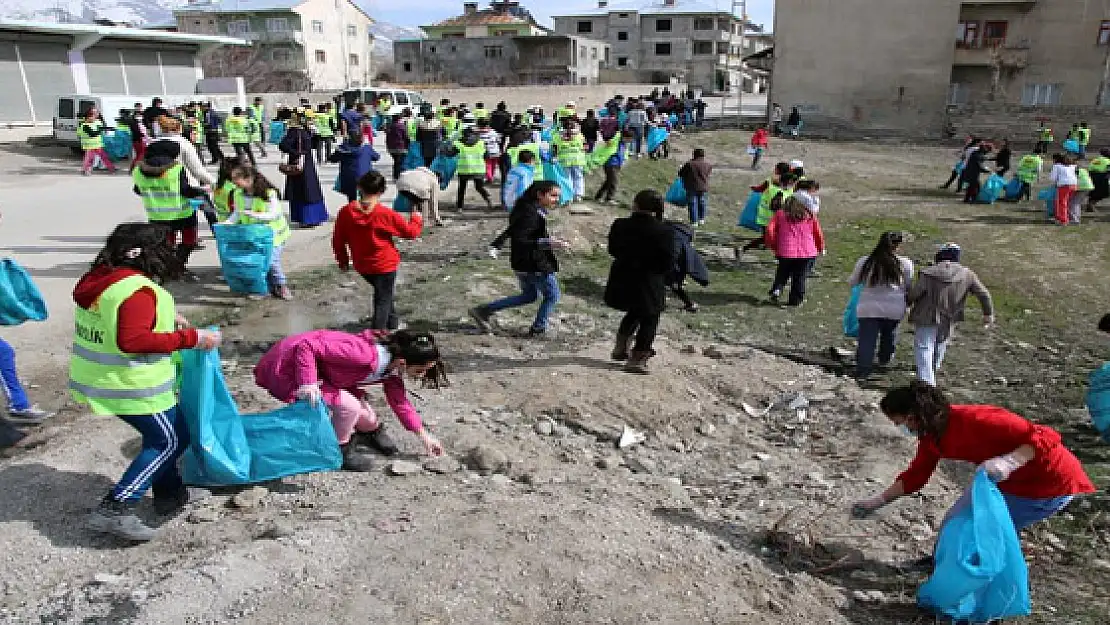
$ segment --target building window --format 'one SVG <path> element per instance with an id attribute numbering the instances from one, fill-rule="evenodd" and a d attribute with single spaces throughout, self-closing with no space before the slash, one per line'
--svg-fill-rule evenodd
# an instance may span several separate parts
<path id="1" fill-rule="evenodd" d="M 1098 45 L 1110 45 L 1110 20 L 1102 20 L 1100 24 L 1098 35 Z"/>
<path id="2" fill-rule="evenodd" d="M 241 36 L 250 32 L 250 22 L 247 20 L 240 20 L 238 21 L 231 21 L 227 23 L 227 32 L 229 36 Z"/>
<path id="3" fill-rule="evenodd" d="M 623 13 L 618 13 L 618 18 L 622 19 L 626 19 L 629 18 L 630 14 L 629 13 L 625 13 L 621 12 Z"/>
<path id="4" fill-rule="evenodd" d="M 985 21 L 983 27 L 983 43 L 985 47 L 998 47 L 1004 45 L 1008 29 L 1008 22 L 1004 21 Z"/>
<path id="5" fill-rule="evenodd" d="M 511 30 L 494 30 L 491 35 L 496 37 L 503 36 L 508 37 L 515 36 L 519 33 L 515 30 L 509 29 Z"/>
<path id="6" fill-rule="evenodd" d="M 357 38 L 358 34 L 358 29 L 356 25 L 347 25 L 347 33 L 348 37 Z"/>
<path id="7" fill-rule="evenodd" d="M 597 48 L 591 48 L 590 53 L 590 58 L 593 59 L 597 59 L 598 57 L 598 52 Z"/>
<path id="8" fill-rule="evenodd" d="M 717 46 L 717 54 L 728 54 L 729 50 L 729 44 L 724 42 L 718 42 L 716 48 Z"/>
<path id="9" fill-rule="evenodd" d="M 267 32 L 287 32 L 290 30 L 288 20 L 287 18 L 267 18 L 266 23 Z"/>
<path id="10" fill-rule="evenodd" d="M 195 26 L 201 26 L 201 21 L 199 20 L 195 20 L 194 23 Z"/>
<path id="11" fill-rule="evenodd" d="M 627 67 L 628 63 L 628 57 L 618 57 L 617 60 L 617 66 L 620 67 Z"/>
<path id="12" fill-rule="evenodd" d="M 593 32 L 593 25 L 592 21 L 578 21 L 576 30 L 578 34 L 589 34 Z"/>
<path id="13" fill-rule="evenodd" d="M 586 77 L 581 77 L 579 78 L 580 84 L 584 86 L 588 84 L 588 78 Z"/>
<path id="14" fill-rule="evenodd" d="M 349 54 L 349 66 L 359 66 L 359 56 L 356 54 Z"/>
<path id="15" fill-rule="evenodd" d="M 404 63 L 403 64 L 403 71 L 406 72 L 412 72 L 412 63 L 410 62 L 406 62 Z"/>
<path id="16" fill-rule="evenodd" d="M 579 55 L 582 60 L 586 59 L 588 54 L 588 50 L 586 46 L 581 46 L 579 50 Z"/>
<path id="17" fill-rule="evenodd" d="M 962 106 L 968 104 L 970 100 L 970 85 L 966 83 L 952 83 L 949 88 L 948 101 L 948 106 Z"/>
<path id="18" fill-rule="evenodd" d="M 282 49 L 274 49 L 271 53 L 271 60 L 278 62 L 288 62 L 291 57 L 290 51 Z"/>
<path id="19" fill-rule="evenodd" d="M 485 58 L 501 58 L 503 55 L 503 46 L 484 46 L 484 54 Z"/>
<path id="20" fill-rule="evenodd" d="M 1026 106 L 1047 105 L 1059 105 L 1061 101 L 1062 89 L 1062 84 L 1026 84 L 1023 89 L 1022 100 L 1022 104 Z"/>
<path id="21" fill-rule="evenodd" d="M 324 30 L 323 26 L 323 22 L 319 20 L 315 20 L 311 22 L 312 32 L 315 34 L 323 34 Z"/>
<path id="22" fill-rule="evenodd" d="M 713 42 L 702 41 L 694 42 L 694 55 L 709 55 L 713 54 Z"/>
<path id="23" fill-rule="evenodd" d="M 430 45 L 428 49 L 430 54 L 431 52 L 432 54 L 436 53 L 436 46 L 432 45 Z"/>
<path id="24" fill-rule="evenodd" d="M 957 47 L 972 48 L 977 47 L 979 38 L 979 23 L 976 21 L 961 21 L 958 25 L 956 36 L 956 43 Z"/>
<path id="25" fill-rule="evenodd" d="M 694 20 L 694 30 L 704 31 L 713 30 L 715 26 L 715 21 L 711 18 L 698 18 Z"/>
<path id="26" fill-rule="evenodd" d="M 324 50 L 315 50 L 315 61 L 318 63 L 327 63 L 327 58 L 326 54 Z"/>
<path id="27" fill-rule="evenodd" d="M 669 19 L 656 19 L 656 32 L 672 32 L 672 21 Z"/>
<path id="28" fill-rule="evenodd" d="M 656 56 L 667 56 L 671 55 L 671 43 L 655 43 L 655 52 Z"/>
<path id="29" fill-rule="evenodd" d="M 617 40 L 620 41 L 628 41 L 628 32 L 624 31 L 620 31 L 617 35 Z"/>

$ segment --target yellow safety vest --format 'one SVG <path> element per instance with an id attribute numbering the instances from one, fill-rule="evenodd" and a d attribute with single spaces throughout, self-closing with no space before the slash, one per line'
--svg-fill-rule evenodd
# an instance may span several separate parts
<path id="1" fill-rule="evenodd" d="M 219 221 L 225 221 L 231 216 L 231 203 L 232 195 L 237 188 L 235 184 L 228 180 L 213 191 L 213 202 Z"/>
<path id="2" fill-rule="evenodd" d="M 1019 162 L 1017 176 L 1023 182 L 1030 184 L 1036 182 L 1041 168 L 1043 164 L 1043 160 L 1039 156 L 1033 155 L 1024 155 Z"/>
<path id="3" fill-rule="evenodd" d="M 242 225 L 263 224 L 268 225 L 273 232 L 273 244 L 275 248 L 282 246 L 289 240 L 291 234 L 289 225 L 283 213 L 273 220 L 267 221 L 254 218 L 246 214 L 245 210 L 248 205 L 245 193 L 240 189 L 235 189 L 235 204 L 239 208 L 238 223 Z M 251 198 L 249 205 L 249 210 L 258 213 L 264 213 L 269 211 L 269 200 L 261 198 Z M 271 190 L 271 198 L 275 195 L 277 191 Z"/>
<path id="4" fill-rule="evenodd" d="M 569 139 L 565 139 L 561 133 L 553 137 L 553 144 L 557 147 L 559 163 L 566 167 L 584 167 L 586 164 L 585 141 L 583 135 L 576 133 Z"/>
<path id="5" fill-rule="evenodd" d="M 1078 141 L 1081 145 L 1085 146 L 1089 144 L 1089 142 L 1091 131 L 1089 128 L 1079 128 L 1078 131 Z"/>
<path id="6" fill-rule="evenodd" d="M 101 149 L 104 147 L 103 136 L 103 130 L 105 126 L 102 121 L 98 120 L 93 122 L 82 121 L 77 128 L 82 150 L 88 150 Z M 100 130 L 102 133 L 95 136 L 89 134 L 86 129 L 93 130 Z"/>
<path id="7" fill-rule="evenodd" d="M 487 119 L 490 117 L 490 110 L 483 108 L 476 108 L 473 112 L 474 116 L 476 120 Z"/>
<path id="8" fill-rule="evenodd" d="M 476 175 L 485 173 L 485 152 L 486 150 L 484 142 L 480 141 L 473 145 L 469 146 L 459 140 L 454 144 L 459 151 L 457 169 L 458 175 Z"/>
<path id="9" fill-rule="evenodd" d="M 225 124 L 228 141 L 233 144 L 245 144 L 250 142 L 250 123 L 249 119 L 243 116 L 229 116 L 226 121 Z"/>
<path id="10" fill-rule="evenodd" d="M 1091 173 L 1106 173 L 1110 168 L 1110 158 L 1099 156 L 1091 160 L 1088 168 Z"/>
<path id="11" fill-rule="evenodd" d="M 1077 168 L 1077 185 L 1076 190 L 1080 192 L 1090 191 L 1094 189 L 1094 185 L 1088 170 L 1084 168 Z"/>
<path id="12" fill-rule="evenodd" d="M 194 214 L 195 210 L 181 193 L 181 177 L 182 167 L 181 163 L 176 163 L 160 176 L 156 177 L 148 177 L 142 173 L 142 168 L 136 168 L 132 173 L 134 185 L 138 190 L 149 220 L 153 222 L 162 221 L 170 221 L 187 218 Z"/>
<path id="13" fill-rule="evenodd" d="M 70 362 L 69 390 L 75 400 L 90 407 L 94 414 L 134 416 L 148 415 L 169 410 L 177 404 L 175 388 L 176 368 L 170 354 L 126 354 L 118 346 L 118 315 L 121 305 L 143 287 L 152 290 L 156 297 L 155 332 L 170 332 L 174 330 L 176 316 L 173 296 L 145 276 L 133 275 L 120 280 L 103 291 L 90 308 L 76 307 L 74 315 L 75 329 Z"/>
<path id="14" fill-rule="evenodd" d="M 757 215 L 757 224 L 761 226 L 767 226 L 773 216 L 773 212 L 771 206 L 774 198 L 784 191 L 782 188 L 774 184 L 772 181 L 768 180 L 768 188 L 762 193 Z"/>

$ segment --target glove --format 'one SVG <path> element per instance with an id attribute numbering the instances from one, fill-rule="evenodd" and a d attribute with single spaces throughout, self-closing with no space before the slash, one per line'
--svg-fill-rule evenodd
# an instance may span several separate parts
<path id="1" fill-rule="evenodd" d="M 1022 467 L 1024 463 L 1020 462 L 1010 453 L 987 460 L 979 467 L 986 471 L 991 480 L 997 483 L 1007 480 L 1013 472 Z"/>
<path id="2" fill-rule="evenodd" d="M 851 508 L 851 513 L 854 518 L 865 518 L 883 507 L 888 503 L 883 493 L 879 493 L 869 498 L 859 501 L 853 504 Z"/>
<path id="3" fill-rule="evenodd" d="M 322 398 L 322 393 L 318 383 L 301 385 L 297 390 L 297 395 L 298 399 L 307 400 L 313 408 L 316 406 Z"/>
<path id="4" fill-rule="evenodd" d="M 197 335 L 198 339 L 197 344 L 197 348 L 205 350 L 211 350 L 219 347 L 222 341 L 222 336 L 220 332 L 215 330 L 197 329 Z"/>

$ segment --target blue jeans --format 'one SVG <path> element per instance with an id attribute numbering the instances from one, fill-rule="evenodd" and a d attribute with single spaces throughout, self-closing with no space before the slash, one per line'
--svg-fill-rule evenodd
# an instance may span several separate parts
<path id="1" fill-rule="evenodd" d="M 688 202 L 689 216 L 691 224 L 695 224 L 706 219 L 707 213 L 707 209 L 708 193 L 690 193 L 688 196 Z"/>
<path id="2" fill-rule="evenodd" d="M 1002 493 L 1015 528 L 1018 532 L 1034 524 L 1047 519 L 1065 508 L 1075 497 L 1067 496 L 1048 498 L 1028 498 Z M 970 489 L 966 489 L 946 513 L 942 525 L 946 524 L 950 518 L 958 514 L 971 504 Z"/>
<path id="3" fill-rule="evenodd" d="M 152 485 L 156 496 L 171 496 L 184 488 L 177 466 L 177 461 L 186 449 L 190 440 L 185 418 L 176 405 L 169 410 L 149 415 L 127 416 L 119 415 L 121 419 L 138 431 L 142 437 L 142 448 L 111 493 L 111 498 L 118 502 L 138 502 Z"/>
<path id="4" fill-rule="evenodd" d="M 30 408 L 30 403 L 16 371 L 14 349 L 4 340 L 0 338 L 0 381 L 7 398 L 9 410 L 25 410 Z"/>
<path id="5" fill-rule="evenodd" d="M 560 291 L 556 273 L 536 273 L 516 272 L 522 294 L 501 299 L 491 303 L 485 307 L 491 314 L 505 309 L 520 307 L 533 303 L 542 295 L 542 301 L 531 329 L 538 331 L 546 331 L 549 318 L 560 298 Z"/>
<path id="6" fill-rule="evenodd" d="M 878 361 L 880 365 L 886 365 L 892 360 L 896 349 L 897 331 L 900 319 L 868 318 L 860 318 L 856 362 L 856 376 L 865 377 L 871 373 L 877 346 L 878 348 Z"/>
<path id="7" fill-rule="evenodd" d="M 628 126 L 628 129 L 632 131 L 633 135 L 633 144 L 631 153 L 638 156 L 640 154 L 644 138 L 644 127 L 640 126 Z"/>
<path id="8" fill-rule="evenodd" d="M 281 259 L 284 246 L 274 246 L 270 266 L 267 273 L 267 281 L 272 290 L 287 285 L 287 280 L 283 271 Z"/>
<path id="9" fill-rule="evenodd" d="M 575 166 L 566 167 L 566 171 L 572 183 L 575 198 L 583 197 L 585 194 L 585 180 L 583 167 Z"/>

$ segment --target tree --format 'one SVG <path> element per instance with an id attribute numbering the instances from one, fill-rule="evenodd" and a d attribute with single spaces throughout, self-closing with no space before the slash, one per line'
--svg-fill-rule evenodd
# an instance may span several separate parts
<path id="1" fill-rule="evenodd" d="M 201 57 L 206 77 L 243 77 L 246 91 L 251 93 L 307 91 L 310 87 L 310 80 L 304 68 L 306 64 L 298 55 L 304 53 L 294 48 L 283 46 L 262 46 L 257 44 L 248 47 L 240 46 L 223 46 Z"/>

